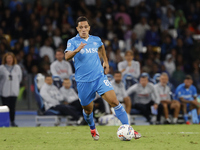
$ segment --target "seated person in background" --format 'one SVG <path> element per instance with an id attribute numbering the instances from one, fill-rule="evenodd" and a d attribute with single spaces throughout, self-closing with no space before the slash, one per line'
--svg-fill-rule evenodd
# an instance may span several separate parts
<path id="1" fill-rule="evenodd" d="M 76 110 L 71 106 L 67 106 L 62 104 L 61 103 L 62 100 L 63 102 L 64 98 L 57 87 L 51 83 L 53 83 L 52 75 L 46 75 L 45 78 L 45 82 L 42 86 L 40 90 L 40 94 L 43 99 L 45 108 L 46 111 L 50 109 L 52 110 L 59 111 L 60 113 L 60 115 L 65 115 L 63 116 L 69 115 L 73 117 L 73 119 L 77 120 L 77 124 L 79 125 L 80 124 L 83 122 L 83 117 L 77 114 Z"/>
<path id="2" fill-rule="evenodd" d="M 118 63 L 118 69 L 122 74 L 123 77 L 126 74 L 131 74 L 134 78 L 138 78 L 140 74 L 140 65 L 138 61 L 135 61 L 133 60 L 134 56 L 133 52 L 129 50 L 125 52 L 125 59 L 127 59 L 123 61 Z"/>
<path id="3" fill-rule="evenodd" d="M 147 120 L 150 124 L 152 124 L 151 117 L 150 118 L 151 112 L 151 108 L 153 105 L 153 109 L 158 111 L 157 117 L 157 121 L 160 122 L 160 116 L 162 113 L 162 105 L 160 104 L 159 103 L 158 93 L 156 91 L 153 84 L 148 82 L 148 74 L 146 73 L 142 73 L 139 80 L 139 83 L 137 83 L 132 86 L 127 90 L 127 94 L 129 95 L 133 93 L 134 93 L 134 103 L 133 108 L 138 109 Z"/>
<path id="4" fill-rule="evenodd" d="M 163 111 L 165 119 L 165 124 L 170 124 L 171 122 L 171 121 L 168 116 L 169 114 L 168 109 L 172 109 L 174 110 L 173 119 L 172 123 L 175 124 L 177 123 L 178 116 L 180 111 L 180 103 L 176 100 L 171 100 L 170 91 L 171 93 L 170 88 L 167 84 L 169 80 L 167 73 L 162 73 L 160 77 L 160 82 L 155 85 L 155 89 L 157 90 L 160 102 L 163 106 Z"/>
<path id="5" fill-rule="evenodd" d="M 55 56 L 57 60 L 54 61 L 50 66 L 50 70 L 52 75 L 57 75 L 61 77 L 62 79 L 67 78 L 69 78 L 72 74 L 72 68 L 70 63 L 64 60 L 63 61 L 64 55 L 63 50 L 61 49 L 57 49 L 56 52 Z"/>
<path id="6" fill-rule="evenodd" d="M 64 78 L 63 82 L 63 86 L 60 89 L 61 94 L 64 96 L 64 104 L 68 104 L 74 107 L 79 113 L 80 114 L 82 114 L 82 107 L 79 101 L 78 95 L 77 94 L 73 88 L 71 88 L 71 82 L 69 78 Z"/>
<path id="7" fill-rule="evenodd" d="M 176 89 L 175 94 L 175 99 L 180 101 L 181 103 L 183 113 L 185 122 L 186 124 L 190 124 L 190 122 L 188 120 L 188 114 L 187 114 L 190 110 L 195 109 L 197 109 L 198 117 L 200 121 L 200 104 L 197 100 L 197 91 L 196 87 L 192 85 L 193 83 L 192 77 L 189 75 L 187 75 L 184 80 L 184 83 L 180 84 Z"/>
<path id="8" fill-rule="evenodd" d="M 114 79 L 110 82 L 112 85 L 116 94 L 117 98 L 118 99 L 120 103 L 124 103 L 125 105 L 125 109 L 128 115 L 130 115 L 131 107 L 131 101 L 129 96 L 127 95 L 124 84 L 122 81 L 122 76 L 121 72 L 117 71 L 114 74 Z"/>

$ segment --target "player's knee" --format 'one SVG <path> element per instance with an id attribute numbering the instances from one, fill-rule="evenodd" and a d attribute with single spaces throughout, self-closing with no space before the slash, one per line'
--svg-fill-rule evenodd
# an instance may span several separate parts
<path id="1" fill-rule="evenodd" d="M 93 110 L 91 109 L 84 109 L 84 112 L 89 115 L 90 114 L 91 114 Z"/>
<path id="2" fill-rule="evenodd" d="M 117 100 L 114 100 L 110 101 L 110 103 L 111 107 L 115 107 L 119 105 L 119 101 Z"/>
<path id="3" fill-rule="evenodd" d="M 167 104 L 166 103 L 162 103 L 163 108 L 167 108 Z"/>
<path id="4" fill-rule="evenodd" d="M 131 101 L 129 97 L 125 97 L 124 100 L 125 103 L 130 104 L 131 104 Z"/>
<path id="5" fill-rule="evenodd" d="M 180 103 L 177 102 L 175 105 L 177 108 L 180 108 Z"/>

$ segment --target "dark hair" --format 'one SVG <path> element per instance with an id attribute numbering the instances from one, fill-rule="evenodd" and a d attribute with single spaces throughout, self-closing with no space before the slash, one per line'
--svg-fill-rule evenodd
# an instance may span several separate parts
<path id="1" fill-rule="evenodd" d="M 45 79 L 48 77 L 52 77 L 52 75 L 50 74 L 45 74 Z"/>
<path id="2" fill-rule="evenodd" d="M 187 80 L 192 80 L 192 77 L 190 75 L 186 75 L 185 78 Z"/>
<path id="3" fill-rule="evenodd" d="M 133 52 L 131 50 L 127 50 L 125 53 L 125 56 L 129 54 L 128 53 L 132 55 L 133 56 L 134 56 Z"/>
<path id="4" fill-rule="evenodd" d="M 90 26 L 89 21 L 85 16 L 81 16 L 77 18 L 76 23 L 76 27 L 77 27 L 79 22 L 86 21 L 87 21 Z"/>
<path id="5" fill-rule="evenodd" d="M 63 81 L 66 80 L 71 80 L 68 78 L 64 78 Z"/>
<path id="6" fill-rule="evenodd" d="M 59 48 L 55 51 L 57 52 L 61 52 L 61 53 L 65 52 L 61 49 Z"/>
<path id="7" fill-rule="evenodd" d="M 114 74 L 121 74 L 121 72 L 119 71 L 115 71 Z"/>

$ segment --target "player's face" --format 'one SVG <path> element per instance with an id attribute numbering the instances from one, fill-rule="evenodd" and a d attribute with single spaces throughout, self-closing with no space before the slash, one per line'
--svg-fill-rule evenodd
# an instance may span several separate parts
<path id="1" fill-rule="evenodd" d="M 56 59 L 60 61 L 63 60 L 64 56 L 65 55 L 61 52 L 56 52 Z"/>
<path id="2" fill-rule="evenodd" d="M 47 77 L 46 76 L 45 81 L 48 85 L 52 85 L 53 82 L 52 77 Z"/>
<path id="3" fill-rule="evenodd" d="M 168 82 L 168 76 L 162 75 L 160 77 L 160 81 L 161 85 L 165 86 Z"/>
<path id="4" fill-rule="evenodd" d="M 116 83 L 120 83 L 122 78 L 122 75 L 119 73 L 115 73 L 114 78 Z"/>
<path id="5" fill-rule="evenodd" d="M 67 89 L 69 89 L 71 87 L 71 83 L 70 80 L 64 80 L 63 82 L 63 86 Z"/>
<path id="6" fill-rule="evenodd" d="M 9 54 L 6 58 L 6 64 L 8 65 L 12 65 L 13 63 L 13 57 L 10 55 Z"/>
<path id="7" fill-rule="evenodd" d="M 146 77 L 141 77 L 140 79 L 140 83 L 144 88 L 146 86 L 148 82 L 148 78 Z"/>
<path id="8" fill-rule="evenodd" d="M 187 88 L 188 88 L 192 85 L 193 81 L 190 79 L 185 79 L 184 81 L 186 89 Z"/>
<path id="9" fill-rule="evenodd" d="M 80 37 L 84 39 L 87 39 L 89 36 L 90 27 L 87 21 L 81 21 L 83 22 L 79 22 L 77 27 L 76 28 L 78 32 Z"/>

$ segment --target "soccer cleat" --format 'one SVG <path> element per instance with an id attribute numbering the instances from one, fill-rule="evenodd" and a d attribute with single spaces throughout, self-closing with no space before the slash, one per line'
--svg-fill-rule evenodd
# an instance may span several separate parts
<path id="1" fill-rule="evenodd" d="M 192 124 L 188 121 L 186 121 L 186 124 L 188 125 Z"/>
<path id="2" fill-rule="evenodd" d="M 90 128 L 91 132 L 92 138 L 97 141 L 98 139 L 99 141 L 99 134 L 97 130 L 98 129 L 93 129 L 92 131 Z"/>
<path id="3" fill-rule="evenodd" d="M 171 121 L 168 117 L 164 122 L 164 124 L 171 124 Z"/>
<path id="4" fill-rule="evenodd" d="M 141 138 L 141 134 L 134 130 L 134 138 L 137 139 Z"/>

